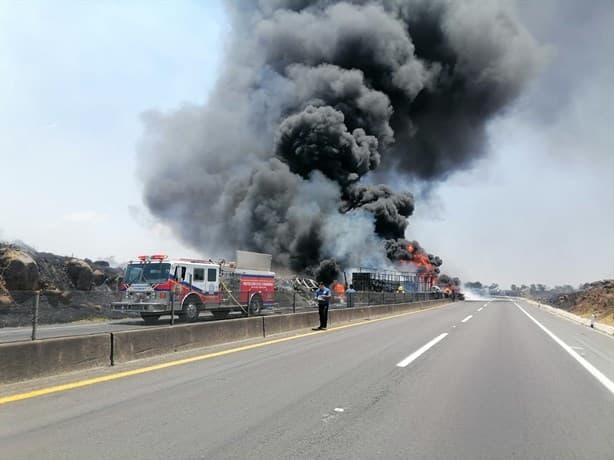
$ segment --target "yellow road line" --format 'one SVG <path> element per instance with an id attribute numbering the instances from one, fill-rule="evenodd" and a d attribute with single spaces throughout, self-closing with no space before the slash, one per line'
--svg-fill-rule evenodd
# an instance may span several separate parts
<path id="1" fill-rule="evenodd" d="M 12 402 L 65 391 L 123 378 L 181 365 L 227 355 L 239 352 L 258 348 L 323 333 L 326 331 L 316 331 L 272 340 L 255 344 L 243 346 L 226 350 L 168 362 L 136 369 L 107 375 L 103 376 L 45 388 L 28 392 L 0 398 L 0 405 Z M 335 331 L 400 317 L 440 308 L 450 304 L 445 304 L 430 308 L 377 318 L 365 322 L 353 323 L 329 328 L 328 331 Z"/>

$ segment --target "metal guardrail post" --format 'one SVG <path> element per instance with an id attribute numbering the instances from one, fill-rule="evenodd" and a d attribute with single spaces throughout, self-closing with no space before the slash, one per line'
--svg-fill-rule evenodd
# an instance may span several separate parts
<path id="1" fill-rule="evenodd" d="M 32 329 L 32 333 L 31 338 L 33 341 L 37 339 L 37 329 L 39 313 L 40 290 L 35 291 L 35 295 L 33 303 L 33 308 Z"/>
<path id="2" fill-rule="evenodd" d="M 171 310 L 170 325 L 172 326 L 174 325 L 175 317 L 175 297 L 172 291 L 171 294 Z"/>

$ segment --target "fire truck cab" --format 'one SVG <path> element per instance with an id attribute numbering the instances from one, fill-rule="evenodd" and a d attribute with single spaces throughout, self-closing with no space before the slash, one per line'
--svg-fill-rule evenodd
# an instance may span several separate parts
<path id="1" fill-rule="evenodd" d="M 246 314 L 259 314 L 264 307 L 272 306 L 274 299 L 274 273 L 270 271 L 271 255 L 237 251 L 237 263 L 233 262 L 193 259 L 169 259 L 163 255 L 142 256 L 127 265 L 123 281 L 120 287 L 120 299 L 112 304 L 113 311 L 138 312 L 147 323 L 155 323 L 161 315 L 177 315 L 186 322 L 196 321 L 201 311 L 209 311 L 218 319 L 226 318 L 231 311 L 240 311 Z"/>

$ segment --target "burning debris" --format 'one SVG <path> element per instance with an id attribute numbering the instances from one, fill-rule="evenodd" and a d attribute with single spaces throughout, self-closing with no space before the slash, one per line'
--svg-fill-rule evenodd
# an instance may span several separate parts
<path id="1" fill-rule="evenodd" d="M 460 295 L 461 291 L 461 280 L 457 277 L 451 277 L 445 274 L 441 274 L 438 278 L 437 285 L 444 293 L 448 294 L 452 294 L 456 296 Z"/>
<path id="2" fill-rule="evenodd" d="M 439 274 L 439 268 L 443 262 L 441 258 L 427 253 L 420 245 L 417 241 L 409 241 L 402 239 L 398 239 L 396 240 L 388 240 L 385 245 L 388 258 L 392 260 L 397 260 L 401 262 L 410 262 L 419 267 L 422 267 L 424 271 L 436 274 Z"/>
<path id="3" fill-rule="evenodd" d="M 176 229 L 185 242 L 202 251 L 229 254 L 235 247 L 273 254 L 275 264 L 329 279 L 342 267 L 390 267 L 390 261 L 412 262 L 423 276 L 436 277 L 442 260 L 425 252 L 418 243 L 404 240 L 408 221 L 415 207 L 412 194 L 375 183 L 392 177 L 431 183 L 469 166 L 485 154 L 485 129 L 490 118 L 505 109 L 517 96 L 539 65 L 541 51 L 505 2 L 459 3 L 442 0 L 329 1 L 262 0 L 245 4 L 228 3 L 233 30 L 222 74 L 205 106 L 186 106 L 169 115 L 151 111 L 143 116 L 146 128 L 140 151 L 141 172 L 145 185 L 145 202 L 153 214 Z"/>
<path id="4" fill-rule="evenodd" d="M 401 265 L 410 264 L 414 267 L 415 271 L 419 278 L 429 286 L 434 286 L 440 271 L 440 267 L 443 263 L 441 258 L 432 254 L 428 254 L 420 245 L 417 241 L 408 241 L 401 238 L 396 240 L 387 240 L 385 245 L 387 256 L 390 260 L 398 261 Z"/>

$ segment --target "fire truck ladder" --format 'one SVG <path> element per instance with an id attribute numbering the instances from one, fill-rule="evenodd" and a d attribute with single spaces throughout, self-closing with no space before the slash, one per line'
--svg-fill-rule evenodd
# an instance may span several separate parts
<path id="1" fill-rule="evenodd" d="M 243 312 L 247 314 L 247 310 L 243 306 L 234 296 L 222 279 L 220 277 L 220 283 L 222 286 L 224 290 L 229 296 Z"/>

